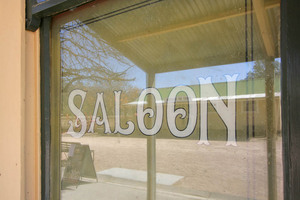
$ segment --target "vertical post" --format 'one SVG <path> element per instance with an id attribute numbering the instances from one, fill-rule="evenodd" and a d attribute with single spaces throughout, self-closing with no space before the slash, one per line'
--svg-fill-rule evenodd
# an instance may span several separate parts
<path id="1" fill-rule="evenodd" d="M 43 18 L 41 26 L 40 31 L 40 51 L 41 83 L 41 156 L 41 172 L 42 170 L 41 177 L 42 181 L 41 182 L 41 199 L 46 200 L 50 200 L 50 148 L 51 144 L 50 121 L 50 35 L 51 17 L 47 18 Z"/>
<path id="2" fill-rule="evenodd" d="M 248 13 L 247 15 L 248 9 L 248 0 L 245 0 L 245 61 L 247 64 L 249 60 L 248 45 Z M 246 125 L 247 123 L 246 130 L 246 140 L 248 141 L 250 139 L 249 130 L 249 99 L 246 99 Z M 246 83 L 246 93 L 248 96 L 249 92 L 249 78 L 247 78 Z"/>
<path id="3" fill-rule="evenodd" d="M 277 185 L 276 162 L 276 136 L 274 120 L 274 65 L 272 62 L 275 60 L 271 58 L 266 61 L 265 70 L 265 83 L 266 105 L 266 120 L 267 124 L 266 124 L 267 146 L 267 154 L 268 176 L 268 199 L 272 200 L 276 200 L 277 198 Z"/>
<path id="4" fill-rule="evenodd" d="M 156 198 L 156 137 L 155 135 L 153 136 L 148 136 L 147 139 L 147 200 L 155 200 Z M 154 87 L 155 85 L 155 73 L 149 72 L 147 74 L 147 87 Z M 148 105 L 152 108 L 155 103 L 154 101 L 153 103 L 153 98 L 151 98 L 148 94 L 147 101 Z M 150 124 L 154 124 L 149 120 L 148 123 Z"/>
<path id="5" fill-rule="evenodd" d="M 282 99 L 281 106 L 282 104 L 282 128 L 283 150 L 284 184 L 284 199 L 287 200 L 299 199 L 300 193 L 300 126 L 299 120 L 300 116 L 300 72 L 300 61 L 299 57 L 300 53 L 300 28 L 299 24 L 300 14 L 299 10 L 300 4 L 300 0 L 285 0 L 281 2 L 281 42 L 280 47 L 281 51 L 282 71 L 281 77 Z"/>

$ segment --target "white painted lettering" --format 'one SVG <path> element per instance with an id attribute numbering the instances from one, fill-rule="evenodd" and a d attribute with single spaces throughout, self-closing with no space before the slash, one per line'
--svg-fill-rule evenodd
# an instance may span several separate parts
<path id="1" fill-rule="evenodd" d="M 80 138 L 81 137 L 85 134 L 87 127 L 87 123 L 86 118 L 82 111 L 81 112 L 82 108 L 86 95 L 86 92 L 78 89 L 76 89 L 71 92 L 68 99 L 68 103 L 69 107 L 72 112 L 76 117 L 76 119 L 74 125 L 72 121 L 69 121 L 70 126 L 67 132 L 67 133 L 76 138 Z M 81 104 L 79 110 L 74 103 L 74 99 L 78 94 L 81 98 Z M 74 126 L 75 126 L 77 129 L 80 125 L 78 122 L 78 118 L 81 122 L 81 129 L 80 132 L 75 132 L 74 130 Z"/>
<path id="2" fill-rule="evenodd" d="M 195 100 L 196 98 L 194 91 L 189 87 L 185 86 L 178 86 L 174 88 L 173 88 L 169 96 L 167 104 L 167 122 L 171 133 L 175 136 L 181 138 L 187 137 L 192 134 L 196 125 L 197 115 L 197 105 Z M 182 108 L 179 108 L 175 110 L 175 101 L 176 97 L 179 92 L 183 92 L 187 95 L 188 99 L 189 113 L 188 119 L 188 123 L 185 129 L 183 130 L 178 130 L 176 126 L 176 119 L 177 115 L 181 115 L 181 119 L 183 119 L 187 117 L 186 110 Z"/>
<path id="3" fill-rule="evenodd" d="M 235 92 L 236 86 L 236 80 L 239 75 L 235 74 L 233 76 L 225 75 L 227 82 L 227 97 L 228 101 L 227 106 L 223 101 L 213 85 L 210 77 L 206 78 L 199 78 L 200 85 L 201 103 L 201 117 L 200 136 L 200 140 L 197 144 L 204 144 L 208 145 L 209 143 L 207 137 L 207 101 L 210 100 L 223 121 L 227 127 L 228 135 L 227 141 L 226 145 L 231 145 L 236 146 L 236 121 L 235 117 L 236 113 L 235 98 L 234 98 L 236 91 Z"/>
<path id="4" fill-rule="evenodd" d="M 119 133 L 125 135 L 129 135 L 133 133 L 134 129 L 134 125 L 132 121 L 129 121 L 125 123 L 128 125 L 128 128 L 125 129 L 121 128 L 120 121 L 120 100 L 121 92 L 123 91 L 114 91 L 115 97 L 115 128 L 114 133 Z"/>
<path id="5" fill-rule="evenodd" d="M 141 132 L 144 134 L 149 136 L 154 135 L 160 130 L 162 125 L 163 119 L 163 109 L 161 96 L 159 92 L 156 88 L 148 88 L 144 90 L 143 90 L 139 97 L 137 108 L 137 120 L 138 126 Z M 144 103 L 145 101 L 146 96 L 151 94 L 155 97 L 156 113 L 156 118 L 153 127 L 149 130 L 145 125 L 145 120 L 144 122 L 145 115 L 149 114 L 148 118 L 152 118 L 154 117 L 154 113 L 153 109 L 150 108 L 144 109 L 143 101 Z"/>
<path id="6" fill-rule="evenodd" d="M 106 112 L 106 110 L 103 98 L 103 93 L 97 93 L 97 99 L 95 105 L 94 111 L 93 114 L 92 119 L 89 130 L 88 132 L 93 133 L 94 133 L 94 129 L 95 121 L 98 126 L 99 124 L 99 126 L 104 124 L 105 128 L 104 134 L 105 133 L 111 133 L 110 127 L 108 119 Z M 102 120 L 100 120 L 100 117 L 97 117 L 97 113 L 99 108 L 99 104 L 100 105 L 102 112 Z"/>

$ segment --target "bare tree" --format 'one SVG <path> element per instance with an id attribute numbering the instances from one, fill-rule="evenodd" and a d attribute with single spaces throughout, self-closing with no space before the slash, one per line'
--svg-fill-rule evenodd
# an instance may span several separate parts
<path id="1" fill-rule="evenodd" d="M 97 34 L 87 26 L 81 26 L 73 29 L 66 29 L 62 28 L 60 32 L 61 59 L 62 75 L 63 82 L 62 85 L 64 91 L 69 91 L 70 87 L 76 82 L 83 82 L 88 85 L 96 83 L 105 86 L 111 87 L 114 82 L 126 82 L 135 80 L 127 77 L 128 70 L 134 66 L 132 63 L 117 50 L 110 45 Z"/>

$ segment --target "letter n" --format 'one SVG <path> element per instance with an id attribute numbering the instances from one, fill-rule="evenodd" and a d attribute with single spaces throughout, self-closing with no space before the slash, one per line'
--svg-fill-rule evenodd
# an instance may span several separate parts
<path id="1" fill-rule="evenodd" d="M 216 111 L 219 115 L 223 121 L 227 128 L 228 134 L 226 146 L 231 145 L 236 146 L 236 108 L 235 104 L 236 84 L 236 80 L 239 74 L 234 74 L 233 76 L 225 75 L 227 83 L 227 106 L 224 102 L 218 93 L 213 85 L 210 77 L 205 79 L 200 77 L 199 80 L 200 85 L 201 107 L 201 117 L 200 136 L 200 140 L 197 144 L 204 144 L 209 145 L 207 133 L 207 123 L 208 125 L 207 116 L 207 101 L 209 100 L 213 105 Z"/>

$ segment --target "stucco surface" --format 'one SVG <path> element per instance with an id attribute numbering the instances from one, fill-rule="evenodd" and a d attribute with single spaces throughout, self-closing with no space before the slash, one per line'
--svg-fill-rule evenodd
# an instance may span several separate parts
<path id="1" fill-rule="evenodd" d="M 15 0 L 13 1 L 0 1 L 0 96 L 0 170 L 0 189 L 1 199 L 17 200 L 22 199 L 38 199 L 39 194 L 38 189 L 38 169 L 39 165 L 38 148 L 38 144 L 36 139 L 39 135 L 38 126 L 38 96 L 38 72 L 34 70 L 38 68 L 38 33 L 25 32 L 25 0 Z"/>

